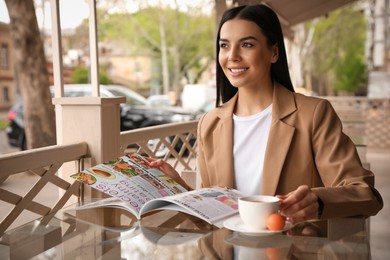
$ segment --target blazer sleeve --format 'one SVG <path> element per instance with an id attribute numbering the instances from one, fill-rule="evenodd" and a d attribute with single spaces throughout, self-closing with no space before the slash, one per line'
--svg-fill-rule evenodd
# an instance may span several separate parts
<path id="1" fill-rule="evenodd" d="M 364 169 L 362 165 L 354 144 L 348 136 L 343 133 L 341 121 L 328 100 L 322 100 L 316 106 L 313 118 L 312 127 L 312 142 L 316 167 L 325 187 L 317 187 L 311 189 L 323 201 L 323 209 L 321 219 L 326 219 L 332 217 L 365 216 L 375 215 L 383 206 L 383 201 L 380 194 L 374 187 L 374 175 L 371 171 Z"/>

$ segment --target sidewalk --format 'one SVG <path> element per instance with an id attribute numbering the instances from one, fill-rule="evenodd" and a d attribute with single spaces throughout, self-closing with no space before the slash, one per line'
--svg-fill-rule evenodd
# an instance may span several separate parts
<path id="1" fill-rule="evenodd" d="M 9 110 L 0 110 L 0 121 L 7 121 L 8 111 Z"/>

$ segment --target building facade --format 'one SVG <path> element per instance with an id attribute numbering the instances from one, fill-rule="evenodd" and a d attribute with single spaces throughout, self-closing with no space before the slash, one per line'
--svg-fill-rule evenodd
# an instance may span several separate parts
<path id="1" fill-rule="evenodd" d="M 9 109 L 12 105 L 14 101 L 16 94 L 15 87 L 14 62 L 12 52 L 13 54 L 13 46 L 10 34 L 9 25 L 5 23 L 0 22 L 0 110 L 4 110 Z"/>

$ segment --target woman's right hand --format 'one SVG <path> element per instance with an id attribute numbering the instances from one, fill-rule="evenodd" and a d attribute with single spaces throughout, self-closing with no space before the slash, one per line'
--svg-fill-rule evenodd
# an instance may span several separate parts
<path id="1" fill-rule="evenodd" d="M 168 163 L 163 160 L 149 157 L 145 157 L 149 162 L 150 167 L 156 168 L 160 170 L 166 175 L 188 190 L 189 190 L 193 189 L 184 181 L 176 170 Z"/>

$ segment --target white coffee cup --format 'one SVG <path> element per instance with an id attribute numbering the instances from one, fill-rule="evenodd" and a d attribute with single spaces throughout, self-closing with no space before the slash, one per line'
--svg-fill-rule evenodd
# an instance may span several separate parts
<path id="1" fill-rule="evenodd" d="M 266 229 L 267 225 L 267 218 L 272 214 L 278 212 L 279 208 L 279 203 L 280 199 L 276 197 L 272 196 L 262 195 L 255 195 L 253 196 L 249 196 L 243 197 L 238 199 L 239 214 L 245 226 L 253 230 L 261 230 Z"/>

